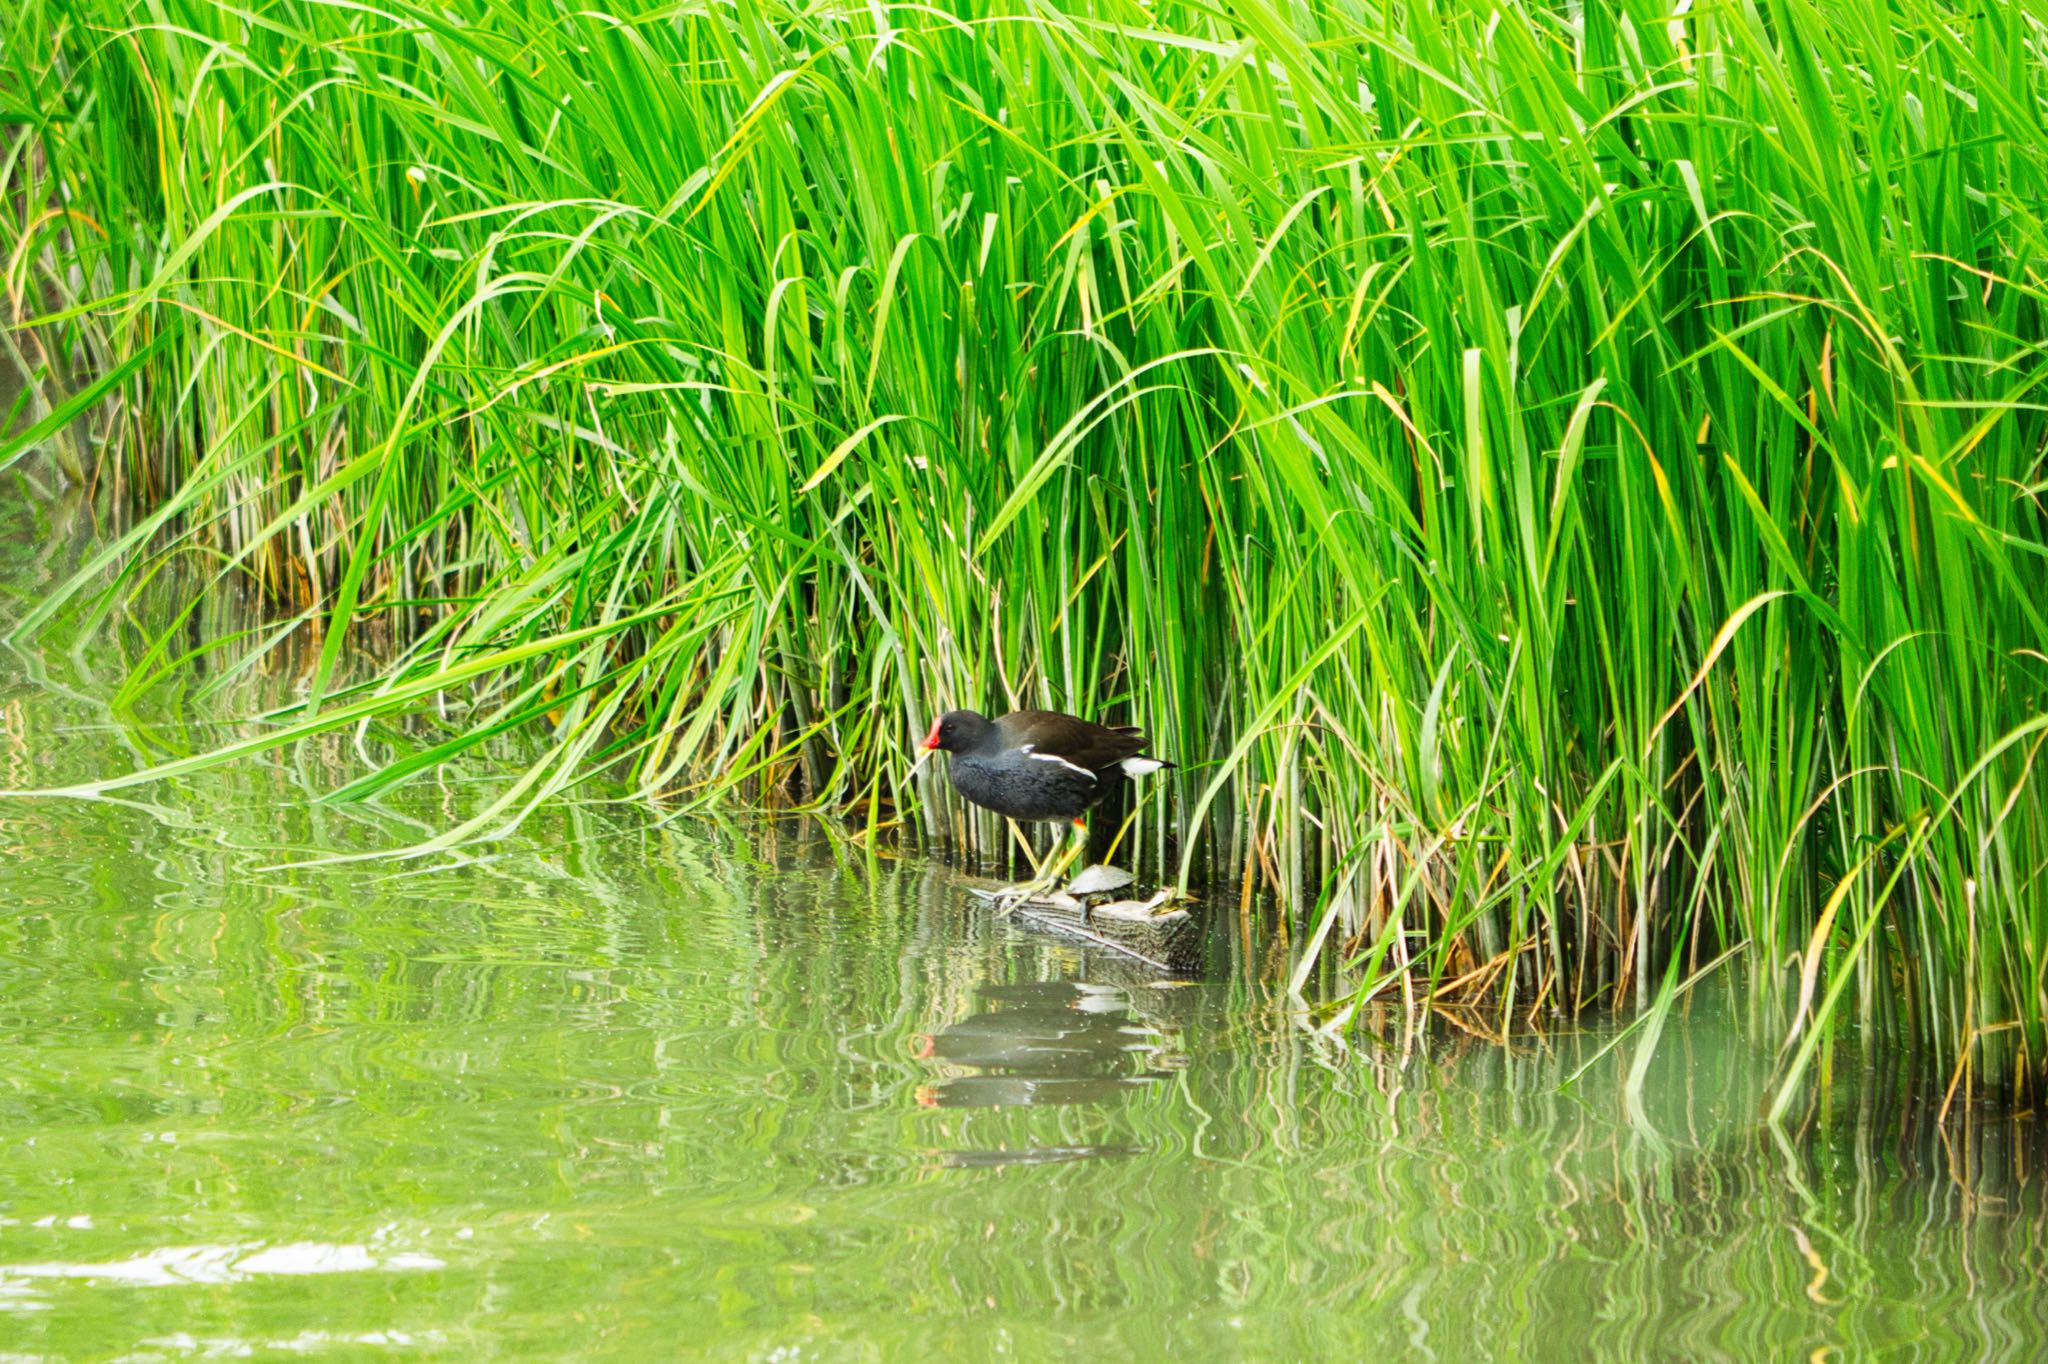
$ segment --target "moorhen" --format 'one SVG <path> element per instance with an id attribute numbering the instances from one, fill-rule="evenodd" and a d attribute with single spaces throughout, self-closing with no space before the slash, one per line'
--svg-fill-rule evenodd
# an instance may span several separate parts
<path id="1" fill-rule="evenodd" d="M 1173 766 L 1172 762 L 1143 754 L 1150 741 L 1138 726 L 1102 726 L 1063 713 L 1040 710 L 1017 710 L 992 720 L 972 710 L 956 710 L 939 717 L 920 746 L 928 753 L 940 749 L 951 753 L 952 786 L 967 800 L 1015 821 L 1069 821 L 1085 836 L 1085 815 L 1127 779 Z M 1050 875 L 1041 872 L 1032 892 Z"/>

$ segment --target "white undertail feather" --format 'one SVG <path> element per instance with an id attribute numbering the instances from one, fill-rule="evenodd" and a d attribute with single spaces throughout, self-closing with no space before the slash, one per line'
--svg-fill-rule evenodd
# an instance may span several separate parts
<path id="1" fill-rule="evenodd" d="M 1124 774 L 1129 777 L 1137 777 L 1155 772 L 1168 765 L 1163 760 L 1139 756 L 1122 759 L 1119 765 Z"/>

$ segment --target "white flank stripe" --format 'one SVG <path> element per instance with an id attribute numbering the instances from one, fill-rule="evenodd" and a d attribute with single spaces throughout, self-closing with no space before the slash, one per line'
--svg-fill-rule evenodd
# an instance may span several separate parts
<path id="1" fill-rule="evenodd" d="M 1019 750 L 1031 759 L 1056 763 L 1084 776 L 1093 781 L 1097 780 L 1096 773 L 1055 754 L 1034 752 L 1034 745 L 1028 743 L 1021 746 Z"/>
<path id="2" fill-rule="evenodd" d="M 1149 774 L 1158 771 L 1166 765 L 1163 761 L 1144 757 L 1131 757 L 1123 760 L 1119 765 L 1126 776 L 1135 777 Z"/>

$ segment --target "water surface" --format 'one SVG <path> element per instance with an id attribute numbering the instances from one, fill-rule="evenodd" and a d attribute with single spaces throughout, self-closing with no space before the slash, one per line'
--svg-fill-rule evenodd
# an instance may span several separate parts
<path id="1" fill-rule="evenodd" d="M 228 1357 L 867 1360 L 934 1358 L 1864 1359 L 2033 1359 L 2047 1336 L 2039 1140 L 2029 1125 L 1981 1121 L 1948 1143 L 1866 1098 L 1781 1141 L 1758 1125 L 1770 1050 L 1750 1039 L 1732 984 L 1667 1028 L 1635 1103 L 1621 1089 L 1640 1038 L 1566 1027 L 1501 1048 L 1442 1023 L 1410 1047 L 1364 1038 L 1347 1050 L 1305 1031 L 1265 981 L 1285 952 L 1242 953 L 1219 931 L 1195 983 L 989 916 L 945 867 L 869 854 L 803 825 L 659 821 L 636 809 L 560 809 L 475 857 L 312 864 L 412 842 L 479 807 L 494 775 L 483 767 L 402 789 L 374 808 L 315 805 L 352 761 L 348 735 L 302 753 L 144 793 L 152 804 L 0 801 L 0 1355 L 8 1359 L 168 1359 Z M 72 656 L 0 658 L 0 787 L 24 788 L 156 760 L 196 740 L 184 727 L 108 705 L 129 639 Z"/>

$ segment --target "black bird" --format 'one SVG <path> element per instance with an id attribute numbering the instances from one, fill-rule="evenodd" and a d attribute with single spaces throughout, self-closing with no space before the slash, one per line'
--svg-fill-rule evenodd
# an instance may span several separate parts
<path id="1" fill-rule="evenodd" d="M 1021 709 L 992 720 L 972 710 L 956 710 L 939 717 L 920 747 L 927 751 L 943 750 L 952 754 L 951 781 L 966 800 L 1017 821 L 1069 821 L 1085 831 L 1085 815 L 1127 779 L 1174 766 L 1169 761 L 1143 754 L 1150 742 L 1138 726 L 1102 726 L 1059 712 Z"/>

